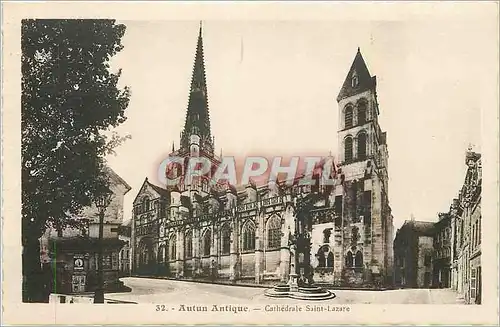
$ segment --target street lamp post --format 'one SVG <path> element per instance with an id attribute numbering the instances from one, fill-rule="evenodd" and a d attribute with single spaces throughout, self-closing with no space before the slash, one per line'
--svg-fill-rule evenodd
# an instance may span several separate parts
<path id="1" fill-rule="evenodd" d="M 99 224 L 98 247 L 98 254 L 97 277 L 97 285 L 94 296 L 94 303 L 104 303 L 104 293 L 103 258 L 103 235 L 104 215 L 107 207 L 111 201 L 111 194 L 106 194 L 97 198 L 95 204 L 99 211 Z"/>

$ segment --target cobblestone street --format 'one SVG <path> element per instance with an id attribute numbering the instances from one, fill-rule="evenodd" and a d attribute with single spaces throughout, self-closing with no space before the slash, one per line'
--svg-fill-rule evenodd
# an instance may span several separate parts
<path id="1" fill-rule="evenodd" d="M 128 301 L 140 303 L 168 304 L 213 303 L 242 304 L 246 303 L 263 304 L 291 304 L 304 303 L 299 300 L 269 298 L 264 295 L 265 288 L 207 284 L 203 283 L 157 279 L 128 277 L 122 279 L 126 285 L 132 288 L 132 293 L 118 293 L 106 294 L 106 298 L 112 300 Z M 375 291 L 351 290 L 334 290 L 336 298 L 326 301 L 334 304 L 454 304 L 462 303 L 457 297 L 456 293 L 449 289 L 403 289 L 401 290 Z"/>

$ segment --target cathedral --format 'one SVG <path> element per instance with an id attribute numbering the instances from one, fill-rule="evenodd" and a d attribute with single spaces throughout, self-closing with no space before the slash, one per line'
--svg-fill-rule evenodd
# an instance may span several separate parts
<path id="1" fill-rule="evenodd" d="M 376 77 L 370 75 L 359 48 L 337 98 L 339 121 L 338 131 L 339 153 L 335 166 L 334 185 L 327 187 L 316 185 L 285 185 L 279 181 L 263 185 L 227 185 L 222 187 L 207 183 L 193 183 L 189 185 L 155 185 L 146 178 L 133 203 L 132 235 L 131 240 L 133 274 L 148 276 L 156 275 L 176 278 L 252 284 L 274 284 L 287 281 L 291 272 L 290 245 L 294 227 L 297 200 L 314 192 L 313 203 L 307 214 L 307 231 L 311 239 L 309 260 L 315 283 L 343 287 L 381 287 L 392 283 L 393 221 L 388 195 L 388 156 L 386 132 L 382 131 L 378 123 L 379 111 L 376 89 Z M 202 30 L 200 26 L 185 122 L 181 135 L 179 149 L 172 148 L 171 156 L 184 158 L 205 157 L 216 167 L 222 159 L 214 153 L 214 138 L 211 132 L 204 61 Z"/>

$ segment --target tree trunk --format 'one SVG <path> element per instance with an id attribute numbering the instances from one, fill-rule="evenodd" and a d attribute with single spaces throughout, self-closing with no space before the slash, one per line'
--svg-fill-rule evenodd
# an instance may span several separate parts
<path id="1" fill-rule="evenodd" d="M 48 302 L 48 295 L 45 291 L 46 287 L 50 281 L 45 281 L 42 272 L 40 258 L 40 244 L 35 235 L 31 238 L 24 240 L 22 258 L 23 268 L 22 266 L 23 278 L 22 292 L 23 298 L 23 302 Z"/>

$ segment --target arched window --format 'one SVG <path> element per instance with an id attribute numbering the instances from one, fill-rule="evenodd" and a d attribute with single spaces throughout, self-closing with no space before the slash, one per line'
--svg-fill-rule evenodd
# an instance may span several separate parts
<path id="1" fill-rule="evenodd" d="M 318 267 L 325 267 L 326 264 L 325 253 L 323 249 L 324 248 L 320 248 L 319 252 L 318 253 Z"/>
<path id="2" fill-rule="evenodd" d="M 173 234 L 168 241 L 169 255 L 169 260 L 176 260 L 177 258 L 177 249 L 176 247 L 177 239 L 175 234 Z"/>
<path id="3" fill-rule="evenodd" d="M 277 217 L 273 217 L 268 220 L 267 225 L 267 241 L 268 249 L 279 248 L 281 244 L 281 222 L 279 218 Z"/>
<path id="4" fill-rule="evenodd" d="M 357 111 L 358 125 L 361 125 L 366 123 L 367 111 L 367 105 L 365 101 L 361 101 L 357 106 Z"/>
<path id="5" fill-rule="evenodd" d="M 366 152 L 367 142 L 367 137 L 366 133 L 362 132 L 364 133 L 360 133 L 357 138 L 358 144 L 357 152 L 358 159 L 365 159 L 367 151 Z"/>
<path id="6" fill-rule="evenodd" d="M 148 247 L 144 245 L 142 248 L 141 259 L 140 258 L 141 264 L 145 265 L 149 263 L 149 251 Z"/>
<path id="7" fill-rule="evenodd" d="M 222 254 L 229 254 L 230 252 L 230 239 L 231 231 L 228 225 L 226 224 L 223 228 L 221 232 L 222 246 Z"/>
<path id="8" fill-rule="evenodd" d="M 363 256 L 361 252 L 361 251 L 358 250 L 356 253 L 355 258 L 355 267 L 359 267 L 357 268 L 363 267 Z"/>
<path id="9" fill-rule="evenodd" d="M 345 110 L 345 128 L 349 128 L 353 126 L 353 110 L 352 106 L 348 106 Z"/>
<path id="10" fill-rule="evenodd" d="M 353 266 L 353 256 L 351 251 L 348 251 L 345 259 L 345 264 L 347 268 L 352 268 Z"/>
<path id="11" fill-rule="evenodd" d="M 165 249 L 164 245 L 161 245 L 158 250 L 158 261 L 159 263 L 163 263 L 165 258 Z"/>
<path id="12" fill-rule="evenodd" d="M 186 232 L 184 242 L 184 248 L 185 258 L 190 259 L 188 258 L 192 258 L 193 247 L 192 246 L 193 242 L 192 237 L 192 231 L 190 230 Z"/>
<path id="13" fill-rule="evenodd" d="M 248 221 L 243 227 L 242 236 L 243 236 L 242 240 L 243 242 L 242 246 L 243 250 L 254 250 L 255 248 L 255 226 L 252 221 Z"/>
<path id="14" fill-rule="evenodd" d="M 328 267 L 333 267 L 334 261 L 334 256 L 332 252 L 330 251 L 327 256 L 326 265 Z"/>
<path id="15" fill-rule="evenodd" d="M 318 267 L 333 267 L 333 254 L 330 250 L 330 246 L 322 246 L 319 250 L 317 255 L 318 259 Z"/>
<path id="16" fill-rule="evenodd" d="M 209 229 L 207 229 L 203 235 L 203 255 L 206 256 L 210 255 L 211 249 L 211 230 Z"/>
<path id="17" fill-rule="evenodd" d="M 331 228 L 330 228 L 323 230 L 323 243 L 330 243 L 331 232 Z"/>
<path id="18" fill-rule="evenodd" d="M 146 195 L 143 199 L 142 205 L 143 209 L 142 211 L 145 212 L 150 210 L 150 201 L 148 197 Z"/>
<path id="19" fill-rule="evenodd" d="M 346 138 L 344 142 L 344 160 L 348 162 L 348 161 L 352 161 L 353 157 L 353 140 L 350 136 Z"/>

